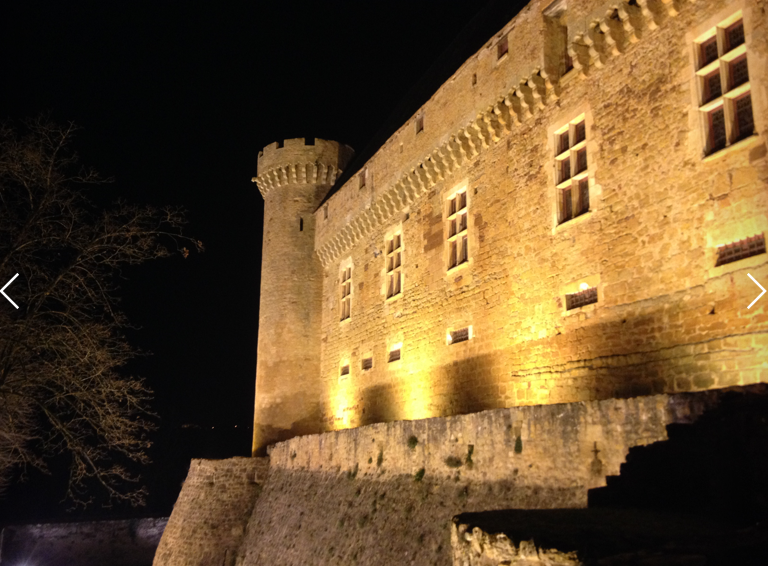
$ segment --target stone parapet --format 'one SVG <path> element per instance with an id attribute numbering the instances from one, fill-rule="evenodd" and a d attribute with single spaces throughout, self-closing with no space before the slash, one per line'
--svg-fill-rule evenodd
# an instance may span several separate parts
<path id="1" fill-rule="evenodd" d="M 292 184 L 306 184 L 332 186 L 355 152 L 349 147 L 338 142 L 319 139 L 296 138 L 272 143 L 259 152 L 258 161 L 258 175 L 252 179 L 257 185 L 264 199 L 270 190 Z"/>

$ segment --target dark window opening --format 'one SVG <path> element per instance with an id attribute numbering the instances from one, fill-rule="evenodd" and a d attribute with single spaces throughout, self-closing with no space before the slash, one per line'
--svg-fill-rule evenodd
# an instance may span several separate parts
<path id="1" fill-rule="evenodd" d="M 704 82 L 704 103 L 708 102 L 717 98 L 722 94 L 720 74 L 719 70 L 705 77 Z"/>
<path id="2" fill-rule="evenodd" d="M 300 218 L 299 227 L 300 231 L 303 231 L 303 226 L 304 228 L 303 222 L 303 218 Z"/>
<path id="3" fill-rule="evenodd" d="M 373 358 L 371 357 L 367 357 L 369 358 L 364 358 L 362 361 L 362 370 L 366 371 L 372 369 L 373 363 Z"/>
<path id="4" fill-rule="evenodd" d="M 563 52 L 563 56 L 564 72 L 563 74 L 567 73 L 573 69 L 573 60 L 568 50 L 568 30 L 567 26 L 563 26 L 564 30 L 563 32 L 564 44 L 562 48 Z"/>
<path id="5" fill-rule="evenodd" d="M 748 94 L 735 101 L 736 124 L 737 126 L 736 139 L 738 140 L 750 136 L 754 133 L 754 123 L 751 102 L 751 95 Z"/>
<path id="6" fill-rule="evenodd" d="M 748 69 L 746 56 L 743 56 L 738 59 L 730 63 L 730 88 L 732 89 L 749 81 Z"/>
<path id="7" fill-rule="evenodd" d="M 564 222 L 572 218 L 572 202 L 571 189 L 567 188 L 562 191 L 562 215 L 561 222 Z"/>
<path id="8" fill-rule="evenodd" d="M 584 179 L 579 182 L 579 197 L 580 201 L 579 214 L 585 213 L 589 211 L 589 183 L 588 179 Z"/>
<path id="9" fill-rule="evenodd" d="M 423 131 L 424 129 L 424 116 L 423 114 L 419 114 L 416 118 L 416 132 L 417 134 Z"/>
<path id="10" fill-rule="evenodd" d="M 472 75 L 472 86 L 475 86 L 477 83 L 477 75 L 476 73 Z"/>
<path id="11" fill-rule="evenodd" d="M 726 133 L 724 113 L 722 106 L 709 114 L 710 128 L 710 153 L 717 151 L 724 148 L 726 144 Z"/>
<path id="12" fill-rule="evenodd" d="M 566 294 L 566 309 L 570 310 L 599 302 L 598 301 L 597 290 L 596 286 L 576 293 Z"/>
<path id="13" fill-rule="evenodd" d="M 388 362 L 390 363 L 401 359 L 401 348 L 396 348 L 398 349 L 394 349 L 389 352 Z"/>
<path id="14" fill-rule="evenodd" d="M 712 62 L 718 58 L 717 37 L 713 37 L 701 44 L 701 57 L 702 61 L 700 66 L 703 67 Z"/>
<path id="15" fill-rule="evenodd" d="M 347 363 L 347 365 L 341 367 L 340 374 L 342 376 L 349 375 L 350 371 L 350 367 Z"/>
<path id="16" fill-rule="evenodd" d="M 469 326 L 461 329 L 455 330 L 450 332 L 451 341 L 449 343 L 454 344 L 461 342 L 469 340 Z"/>
<path id="17" fill-rule="evenodd" d="M 729 51 L 740 45 L 744 42 L 745 38 L 744 34 L 743 21 L 740 21 L 730 27 L 726 30 L 727 50 Z"/>
<path id="18" fill-rule="evenodd" d="M 718 247 L 718 253 L 716 266 L 719 266 L 757 255 L 766 253 L 764 234 L 760 234 L 735 242 Z"/>
<path id="19" fill-rule="evenodd" d="M 587 154 L 586 149 L 581 149 L 577 154 L 577 169 L 576 173 L 581 173 L 587 169 Z"/>
<path id="20" fill-rule="evenodd" d="M 574 145 L 580 143 L 586 139 L 586 135 L 585 122 L 581 121 L 575 126 L 574 131 Z"/>
<path id="21" fill-rule="evenodd" d="M 497 59 L 501 59 L 505 55 L 508 53 L 508 37 L 506 36 L 501 39 L 497 45 Z"/>

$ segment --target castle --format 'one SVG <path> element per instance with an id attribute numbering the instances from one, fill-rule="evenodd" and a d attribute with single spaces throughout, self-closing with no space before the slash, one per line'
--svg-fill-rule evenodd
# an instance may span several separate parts
<path id="1" fill-rule="evenodd" d="M 421 419 L 505 407 L 679 392 L 750 383 L 760 379 L 763 315 L 745 308 L 760 291 L 746 275 L 766 265 L 764 233 L 768 227 L 768 202 L 760 105 L 764 101 L 765 53 L 758 7 L 750 24 L 751 4 L 698 3 L 685 18 L 671 18 L 679 3 L 531 3 L 455 73 L 410 120 L 340 186 L 333 184 L 350 161 L 351 149 L 331 141 L 294 139 L 269 145 L 259 154 L 257 184 L 265 200 L 265 215 L 253 451 L 284 438 L 386 421 Z"/>
<path id="2" fill-rule="evenodd" d="M 532 0 L 444 83 L 369 159 L 355 161 L 350 147 L 319 139 L 291 139 L 271 144 L 259 154 L 256 183 L 265 201 L 263 254 L 253 442 L 254 457 L 270 453 L 269 460 L 236 461 L 236 474 L 222 464 L 194 462 L 188 485 L 208 485 L 250 494 L 233 527 L 226 554 L 198 546 L 190 556 L 217 555 L 218 563 L 262 564 L 279 516 L 254 485 L 276 494 L 293 490 L 300 509 L 302 487 L 343 472 L 375 483 L 432 473 L 433 466 L 462 467 L 463 480 L 489 486 L 547 487 L 549 495 L 498 495 L 469 507 L 583 507 L 588 488 L 604 485 L 604 476 L 617 473 L 629 447 L 665 439 L 665 425 L 701 412 L 685 393 L 698 392 L 712 403 L 709 391 L 768 382 L 768 298 L 753 302 L 768 279 L 765 233 L 768 228 L 768 100 L 766 8 L 764 0 Z M 335 549 L 326 557 L 290 552 L 270 564 L 388 563 Z M 169 552 L 173 540 L 186 537 L 172 515 L 155 564 L 202 564 Z M 447 564 L 446 544 L 435 544 L 434 557 L 402 562 Z M 178 499 L 196 507 L 213 501 L 196 488 Z M 493 445 L 530 464 L 526 467 L 480 449 Z M 444 489 L 454 470 L 441 470 L 431 493 Z M 687 417 L 669 409 L 672 398 L 691 408 Z M 228 512 L 220 501 L 214 505 L 218 523 Z M 568 448 L 547 445 L 548 433 L 563 441 Z M 302 517 L 327 512 L 306 505 Z M 247 475 L 247 488 L 231 487 Z"/>

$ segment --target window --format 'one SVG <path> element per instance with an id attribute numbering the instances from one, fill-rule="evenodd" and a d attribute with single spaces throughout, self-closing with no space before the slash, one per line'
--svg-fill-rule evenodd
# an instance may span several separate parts
<path id="1" fill-rule="evenodd" d="M 350 266 L 342 270 L 341 279 L 340 298 L 341 296 L 341 313 L 340 320 L 343 321 L 349 319 L 351 315 L 351 292 L 352 288 L 351 275 L 352 267 Z"/>
<path id="2" fill-rule="evenodd" d="M 373 358 L 371 357 L 367 357 L 362 360 L 362 362 L 361 366 L 363 371 L 367 371 L 373 368 Z"/>
<path id="3" fill-rule="evenodd" d="M 416 128 L 416 134 L 418 134 L 424 130 L 424 113 L 422 112 L 417 115 L 415 124 Z M 401 152 L 402 150 L 402 144 L 401 146 Z"/>
<path id="4" fill-rule="evenodd" d="M 468 229 L 467 208 L 467 192 L 465 188 L 448 200 L 448 217 L 447 221 L 448 225 L 448 237 L 449 255 L 448 270 L 468 261 L 468 248 L 467 233 Z"/>
<path id="5" fill-rule="evenodd" d="M 402 346 L 401 344 L 397 344 L 390 350 L 388 358 L 388 363 L 392 363 L 401 359 L 401 350 Z"/>
<path id="6" fill-rule="evenodd" d="M 399 295 L 402 289 L 402 271 L 401 267 L 402 253 L 402 238 L 401 234 L 396 234 L 386 242 L 386 255 L 385 259 L 386 265 L 386 270 L 387 288 L 386 295 L 387 299 Z"/>
<path id="7" fill-rule="evenodd" d="M 743 22 L 740 11 L 735 15 L 709 31 L 697 40 L 695 50 L 699 99 L 699 110 L 704 136 L 704 154 L 710 155 L 755 133 Z"/>
<path id="8" fill-rule="evenodd" d="M 733 262 L 753 256 L 766 253 L 765 239 L 763 234 L 759 234 L 748 238 L 717 247 L 717 259 L 716 266 L 718 266 Z"/>
<path id="9" fill-rule="evenodd" d="M 582 115 L 559 130 L 555 132 L 554 145 L 556 149 L 555 172 L 557 187 L 558 213 L 558 223 L 561 224 L 588 211 L 590 206 L 589 192 L 588 159 L 586 143 L 586 132 L 585 117 Z"/>
<path id="10" fill-rule="evenodd" d="M 498 60 L 505 56 L 508 52 L 508 36 L 504 36 L 497 44 L 497 60 Z"/>
<path id="11" fill-rule="evenodd" d="M 570 310 L 574 309 L 598 302 L 597 287 L 587 287 L 575 293 L 566 294 L 566 309 Z M 585 283 L 582 287 L 586 287 Z"/>
<path id="12" fill-rule="evenodd" d="M 460 329 L 449 331 L 447 337 L 447 341 L 449 345 L 457 344 L 464 341 L 468 341 L 472 336 L 471 327 L 466 327 Z"/>
<path id="13" fill-rule="evenodd" d="M 343 365 L 340 369 L 340 377 L 348 376 L 350 372 L 350 368 L 349 364 L 345 364 L 347 365 Z"/>
<path id="14" fill-rule="evenodd" d="M 327 203 L 324 207 L 324 220 L 327 220 L 328 218 L 328 207 Z"/>
<path id="15" fill-rule="evenodd" d="M 360 174 L 359 177 L 359 189 L 361 189 L 365 188 L 367 179 L 367 175 L 368 171 L 365 167 Z"/>

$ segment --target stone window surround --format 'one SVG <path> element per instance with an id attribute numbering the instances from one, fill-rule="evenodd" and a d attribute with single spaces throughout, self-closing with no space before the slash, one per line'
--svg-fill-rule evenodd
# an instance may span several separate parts
<path id="1" fill-rule="evenodd" d="M 751 7 L 745 5 L 744 0 L 732 0 L 729 5 L 691 29 L 686 33 L 685 38 L 688 48 L 689 65 L 685 72 L 685 78 L 690 81 L 689 127 L 691 134 L 687 153 L 690 159 L 708 164 L 743 151 L 748 151 L 762 143 L 759 133 L 762 116 L 758 98 L 752 96 L 752 111 L 755 124 L 755 134 L 727 146 L 719 151 L 706 155 L 705 129 L 702 121 L 699 101 L 700 99 L 697 71 L 697 54 L 694 44 L 717 26 L 741 12 L 744 29 L 746 51 L 749 53 L 752 42 L 752 26 L 753 16 Z M 764 79 L 765 73 L 748 58 L 750 83 L 758 84 Z M 712 250 L 713 258 L 717 253 Z"/>
<path id="2" fill-rule="evenodd" d="M 351 377 L 351 371 L 352 367 L 349 358 L 345 358 L 340 360 L 338 370 L 338 380 L 339 382 L 347 380 Z M 343 373 L 345 368 L 347 368 L 347 373 Z"/>
<path id="3" fill-rule="evenodd" d="M 601 282 L 601 278 L 599 273 L 576 278 L 566 284 L 561 286 L 559 293 L 559 297 L 561 302 L 561 317 L 579 316 L 579 314 L 590 313 L 601 307 L 604 300 L 603 286 Z M 586 284 L 590 288 L 596 288 L 598 301 L 590 304 L 568 310 L 566 302 L 566 295 L 577 293 L 581 290 L 582 284 Z"/>
<path id="4" fill-rule="evenodd" d="M 398 338 L 396 342 L 388 342 L 388 347 L 386 352 L 387 360 L 387 368 L 393 368 L 398 367 L 402 361 L 402 356 L 403 340 Z M 391 353 L 396 350 L 400 350 L 400 356 L 397 360 L 389 361 Z"/>
<path id="5" fill-rule="evenodd" d="M 585 117 L 583 113 L 554 132 L 555 160 L 555 178 L 557 185 L 558 224 L 566 223 L 585 213 L 589 212 L 589 198 L 587 198 L 586 210 L 584 210 L 581 195 L 582 182 L 589 184 L 588 171 L 588 165 L 591 157 L 587 148 L 587 133 Z M 567 218 L 564 209 L 565 201 L 564 192 L 569 190 L 568 209 Z M 584 169 L 580 168 L 582 155 L 584 159 Z M 567 176 L 562 175 L 565 170 Z M 564 138 L 567 144 L 563 143 Z"/>
<path id="6" fill-rule="evenodd" d="M 453 345 L 451 337 L 452 332 L 461 329 L 468 328 L 468 339 L 457 343 L 461 343 L 467 341 L 471 341 L 475 336 L 474 329 L 474 325 L 470 324 L 465 324 L 454 324 L 449 326 L 446 330 L 446 336 L 445 338 L 447 347 Z"/>
<path id="7" fill-rule="evenodd" d="M 473 233 L 472 221 L 468 212 L 471 207 L 471 203 L 472 199 L 467 181 L 462 181 L 453 187 L 445 196 L 442 204 L 444 246 L 443 258 L 447 276 L 452 276 L 458 271 L 467 268 L 472 262 L 473 258 L 470 234 Z M 464 214 L 466 217 L 466 226 L 465 230 L 459 231 L 453 236 L 450 235 L 451 218 L 458 218 L 458 211 L 452 215 L 450 213 L 450 203 L 461 193 L 466 193 L 466 207 L 459 210 L 467 210 Z M 459 241 L 459 236 L 463 233 L 467 243 L 467 256 L 464 261 L 451 267 L 452 246 L 450 245 L 452 241 Z"/>
<path id="8" fill-rule="evenodd" d="M 749 81 L 735 87 L 730 85 L 731 64 L 746 57 L 748 67 L 751 59 L 747 56 L 751 36 L 744 10 L 732 6 L 728 8 L 729 16 L 717 20 L 716 24 L 710 26 L 702 33 L 697 34 L 692 43 L 692 55 L 695 87 L 694 91 L 700 135 L 700 149 L 702 158 L 711 157 L 755 135 L 738 137 L 734 127 L 736 122 L 735 105 L 737 100 L 751 95 L 751 82 L 754 78 L 754 63 L 753 61 Z M 725 146 L 714 150 L 711 146 L 711 113 L 720 109 L 724 112 L 725 130 Z M 726 46 L 726 30 L 740 20 L 744 27 L 744 43 L 733 48 Z M 714 61 L 706 64 L 701 60 L 703 45 L 714 40 L 717 47 L 717 56 Z M 707 96 L 707 78 L 716 73 L 720 78 L 719 93 L 712 97 Z M 752 116 L 754 124 L 756 113 L 752 96 Z M 727 84 L 722 84 L 722 79 L 725 75 Z"/>
<path id="9" fill-rule="evenodd" d="M 381 287 L 381 293 L 387 303 L 395 301 L 404 295 L 404 285 L 405 281 L 404 264 L 404 260 L 405 244 L 402 223 L 390 228 L 384 235 L 384 244 L 382 256 L 384 260 L 384 264 L 382 268 L 381 275 L 382 284 Z M 388 269 L 389 258 L 393 255 L 388 253 L 388 247 L 389 243 L 395 236 L 400 236 L 400 245 L 399 249 L 400 261 L 399 267 L 392 270 L 399 272 L 400 280 L 400 291 L 392 296 L 388 296 L 389 277 L 391 272 Z"/>
<path id="10" fill-rule="evenodd" d="M 351 305 L 354 294 L 353 276 L 354 268 L 351 256 L 339 264 L 339 277 L 337 287 L 338 291 L 340 324 L 348 323 L 351 319 Z M 348 268 L 351 272 L 348 280 L 343 279 Z M 344 302 L 346 301 L 347 305 L 345 312 Z M 349 285 L 347 289 L 344 288 L 345 285 Z"/>
<path id="11" fill-rule="evenodd" d="M 600 208 L 600 197 L 602 193 L 602 187 L 596 183 L 595 176 L 599 163 L 598 142 L 593 128 L 594 122 L 589 105 L 585 104 L 561 112 L 558 120 L 554 120 L 547 130 L 547 145 L 548 153 L 551 157 L 552 166 L 546 168 L 549 180 L 552 230 L 553 235 L 572 228 L 590 220 Z M 587 170 L 577 176 L 583 176 L 588 180 L 590 205 L 588 211 L 561 223 L 559 221 L 560 208 L 558 183 L 555 159 L 559 154 L 556 145 L 556 132 L 561 132 L 566 125 L 576 121 L 583 116 L 584 121 L 586 140 L 585 145 L 587 156 Z"/>

